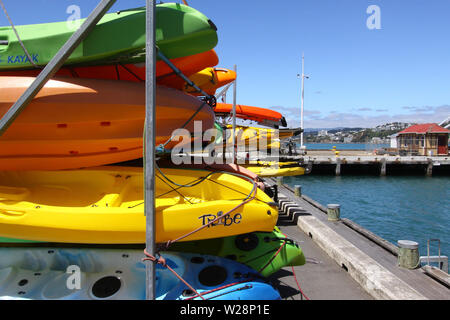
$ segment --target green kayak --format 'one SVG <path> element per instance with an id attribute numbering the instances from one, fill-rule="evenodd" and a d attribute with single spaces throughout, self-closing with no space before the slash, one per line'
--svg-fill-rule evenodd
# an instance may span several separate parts
<path id="1" fill-rule="evenodd" d="M 40 243 L 38 242 L 33 241 L 29 240 L 26 240 L 16 239 L 0 237 L 0 244 L 6 244 L 23 243 Z"/>
<path id="2" fill-rule="evenodd" d="M 106 14 L 87 37 L 75 50 L 64 65 L 80 65 L 118 63 L 135 63 L 145 61 L 145 52 L 146 30 L 145 23 L 146 15 L 145 8 L 138 8 Z M 192 55 L 211 50 L 216 46 L 218 39 L 215 25 L 203 14 L 195 9 L 181 4 L 173 3 L 166 3 L 156 5 L 156 40 L 159 50 L 170 59 Z M 74 32 L 66 21 L 62 22 L 16 26 L 19 36 L 35 64 L 41 66 L 46 65 L 70 37 Z M 30 62 L 11 27 L 0 27 L 0 70 L 33 68 L 33 64 Z"/>
<path id="3" fill-rule="evenodd" d="M 170 245 L 168 251 L 182 252 L 204 254 L 223 257 L 245 264 L 261 274 L 262 276 L 267 277 L 284 267 L 289 266 L 300 266 L 305 264 L 306 260 L 301 248 L 293 240 L 289 239 L 276 228 L 271 232 L 258 232 L 214 239 L 183 242 L 178 242 Z M 25 243 L 32 244 L 38 242 L 0 237 L 0 244 L 16 244 Z"/>
<path id="4" fill-rule="evenodd" d="M 262 276 L 267 277 L 284 267 L 289 266 L 297 266 L 304 265 L 306 261 L 305 257 L 300 247 L 293 240 L 289 239 L 276 228 L 273 232 L 258 232 L 221 238 L 184 242 L 178 242 L 170 245 L 169 251 L 173 251 L 205 254 L 228 258 L 244 264 L 259 272 Z"/>

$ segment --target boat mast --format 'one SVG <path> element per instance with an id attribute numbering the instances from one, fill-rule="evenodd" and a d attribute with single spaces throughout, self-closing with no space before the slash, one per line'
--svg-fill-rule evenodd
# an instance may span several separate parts
<path id="1" fill-rule="evenodd" d="M 304 53 L 302 53 L 302 72 L 301 76 L 302 80 L 301 97 L 301 121 L 300 126 L 302 130 L 300 137 L 301 147 L 302 151 L 304 148 L 305 150 L 303 137 L 304 121 L 304 79 L 307 78 L 308 80 L 309 76 L 305 75 L 304 72 Z"/>

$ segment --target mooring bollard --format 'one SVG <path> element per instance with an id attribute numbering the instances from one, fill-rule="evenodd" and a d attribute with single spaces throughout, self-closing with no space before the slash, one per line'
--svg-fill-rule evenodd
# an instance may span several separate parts
<path id="1" fill-rule="evenodd" d="M 283 177 L 282 176 L 278 176 L 276 180 L 277 180 L 277 184 L 280 188 L 282 186 L 283 182 Z"/>
<path id="2" fill-rule="evenodd" d="M 295 185 L 294 192 L 294 193 L 297 197 L 301 197 L 302 195 L 301 186 L 299 185 Z"/>
<path id="3" fill-rule="evenodd" d="M 340 205 L 338 204 L 328 204 L 327 206 L 327 210 L 328 220 L 331 221 L 339 221 L 340 219 Z"/>
<path id="4" fill-rule="evenodd" d="M 398 253 L 398 266 L 409 269 L 416 269 L 420 264 L 420 257 L 418 248 L 419 244 L 416 242 L 408 240 L 398 240 L 397 244 L 399 248 Z"/>

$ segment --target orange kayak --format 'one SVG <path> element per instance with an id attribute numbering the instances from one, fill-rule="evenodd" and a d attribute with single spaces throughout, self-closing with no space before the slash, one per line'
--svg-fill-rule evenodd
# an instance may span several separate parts
<path id="1" fill-rule="evenodd" d="M 278 112 L 269 109 L 251 106 L 241 105 L 236 105 L 236 117 L 247 120 L 257 121 L 258 123 L 273 126 L 287 126 L 285 118 Z M 228 117 L 232 111 L 234 105 L 223 103 L 217 103 L 217 104 L 214 110 L 217 116 L 224 116 Z"/>
<path id="2" fill-rule="evenodd" d="M 48 81 L 46 85 L 0 138 L 0 170 L 51 170 L 70 169 L 103 165 L 141 158 L 143 153 L 142 142 L 145 114 L 145 84 L 123 81 L 65 78 L 56 78 Z M 156 146 L 165 142 L 171 137 L 174 130 L 183 126 L 187 120 L 202 106 L 202 102 L 194 97 L 177 90 L 158 86 L 157 90 L 156 131 Z M 0 117 L 4 115 L 35 78 L 31 77 L 0 77 Z M 214 113 L 208 105 L 204 105 L 202 109 L 185 128 L 192 134 L 194 130 L 193 121 L 202 121 L 202 131 L 214 127 Z M 172 148 L 178 141 L 167 144 L 166 149 Z"/>
<path id="3" fill-rule="evenodd" d="M 92 79 L 119 80 L 139 82 L 145 81 L 145 64 L 113 64 L 109 65 L 72 66 L 61 68 L 55 75 L 59 76 Z M 218 64 L 218 56 L 214 50 L 210 50 L 202 53 L 184 57 L 172 59 L 171 62 L 187 76 L 189 76 L 208 67 L 212 67 Z M 178 78 L 180 83 L 185 82 L 175 74 L 171 68 L 164 61 L 157 61 L 156 66 L 156 73 L 157 81 L 167 85 L 167 79 L 171 79 Z M 41 69 L 32 69 L 28 70 L 0 71 L 0 76 L 22 76 L 35 77 L 40 73 Z"/>
<path id="4" fill-rule="evenodd" d="M 210 95 L 215 95 L 217 89 L 226 85 L 232 82 L 236 79 L 236 72 L 234 71 L 222 68 L 212 68 L 210 67 L 196 73 L 189 77 L 190 80 L 194 82 L 197 86 Z M 181 89 L 185 92 L 195 95 L 201 95 L 195 89 L 191 87 L 185 82 Z"/>

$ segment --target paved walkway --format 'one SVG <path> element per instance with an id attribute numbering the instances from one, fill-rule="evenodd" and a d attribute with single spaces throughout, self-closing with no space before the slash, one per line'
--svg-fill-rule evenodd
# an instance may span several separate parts
<path id="1" fill-rule="evenodd" d="M 373 298 L 363 290 L 353 278 L 323 251 L 305 234 L 295 225 L 279 225 L 280 229 L 290 238 L 294 240 L 299 244 L 303 251 L 307 260 L 306 264 L 302 266 L 294 267 L 295 277 L 291 267 L 286 267 L 275 273 L 269 278 L 271 282 L 280 292 L 283 299 L 288 300 L 302 300 L 302 296 L 298 288 L 295 278 L 296 278 L 304 294 L 311 300 L 372 300 Z"/>

